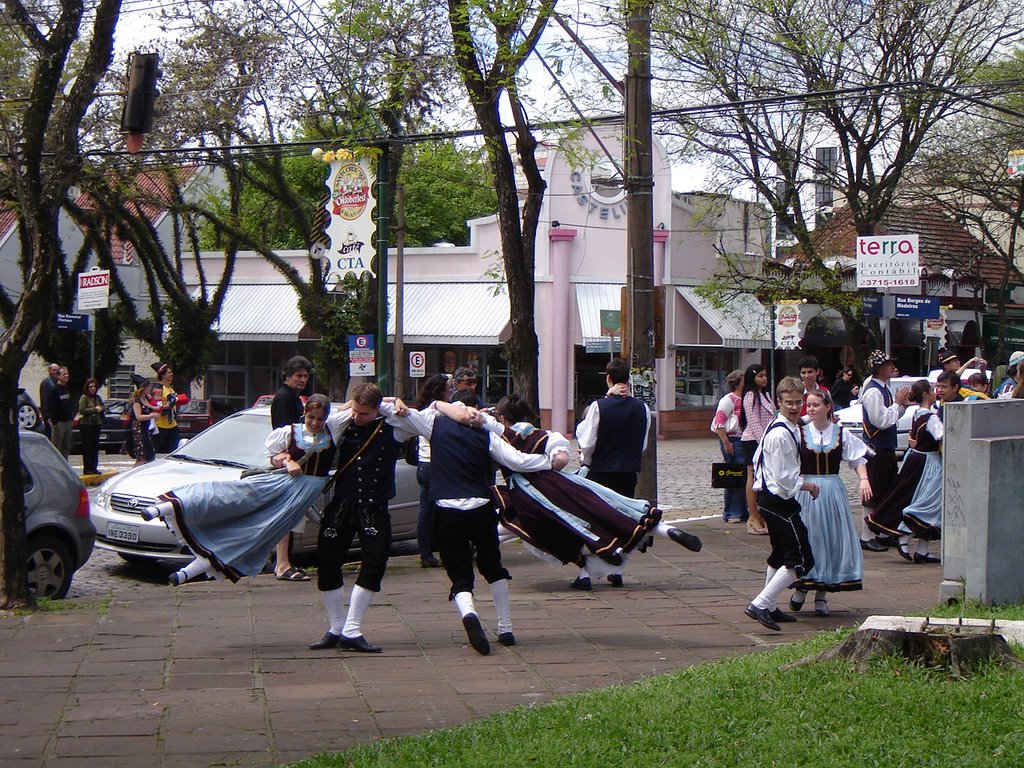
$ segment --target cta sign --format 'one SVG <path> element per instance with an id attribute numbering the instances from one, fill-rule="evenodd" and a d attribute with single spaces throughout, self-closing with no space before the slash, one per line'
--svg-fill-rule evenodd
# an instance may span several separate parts
<path id="1" fill-rule="evenodd" d="M 77 312 L 98 309 L 105 309 L 109 307 L 110 270 L 92 270 L 92 271 L 77 274 Z"/>
<path id="2" fill-rule="evenodd" d="M 919 285 L 919 249 L 918 234 L 902 235 L 862 236 L 857 238 L 856 249 L 857 288 L 915 287 Z"/>

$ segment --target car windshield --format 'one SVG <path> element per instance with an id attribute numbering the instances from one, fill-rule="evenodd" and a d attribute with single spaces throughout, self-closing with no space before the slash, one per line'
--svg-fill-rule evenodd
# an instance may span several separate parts
<path id="1" fill-rule="evenodd" d="M 271 430 L 269 413 L 245 413 L 230 417 L 213 425 L 187 442 L 171 454 L 171 458 L 196 461 L 203 463 L 212 462 L 243 466 L 269 466 L 269 459 L 264 448 L 265 440 Z"/>

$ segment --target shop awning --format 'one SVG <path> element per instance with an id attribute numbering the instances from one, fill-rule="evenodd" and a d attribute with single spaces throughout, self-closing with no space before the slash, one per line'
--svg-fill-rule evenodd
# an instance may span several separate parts
<path id="1" fill-rule="evenodd" d="M 577 308 L 581 331 L 581 338 L 575 342 L 588 346 L 607 344 L 608 337 L 601 334 L 601 321 L 600 314 L 602 310 L 620 310 L 622 284 L 606 283 L 577 283 L 575 287 Z"/>
<path id="2" fill-rule="evenodd" d="M 233 284 L 228 287 L 219 317 L 212 328 L 218 332 L 220 341 L 273 341 L 296 342 L 304 325 L 298 309 L 298 295 L 292 286 L 287 284 L 261 284 L 255 285 Z"/>
<path id="3" fill-rule="evenodd" d="M 697 293 L 693 286 L 677 287 L 678 293 L 720 337 L 722 346 L 728 348 L 769 348 L 771 343 L 770 320 L 769 310 L 750 294 L 739 294 L 726 300 L 724 306 L 717 307 Z"/>
<path id="4" fill-rule="evenodd" d="M 510 316 L 508 293 L 503 284 L 487 283 L 446 282 L 442 283 L 406 283 L 404 287 L 404 309 L 403 344 L 497 345 L 507 339 Z M 395 332 L 395 284 L 388 284 L 388 337 L 393 340 Z"/>

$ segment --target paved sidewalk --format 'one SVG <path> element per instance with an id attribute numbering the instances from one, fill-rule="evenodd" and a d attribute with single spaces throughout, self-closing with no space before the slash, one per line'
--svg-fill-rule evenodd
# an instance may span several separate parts
<path id="1" fill-rule="evenodd" d="M 308 651 L 306 645 L 324 632 L 324 615 L 314 583 L 285 583 L 266 576 L 231 583 L 209 582 L 174 588 L 132 583 L 107 599 L 88 598 L 76 609 L 20 615 L 0 614 L 0 768 L 39 766 L 118 767 L 272 766 L 363 742 L 457 725 L 512 708 L 790 642 L 825 629 L 856 625 L 872 614 L 891 615 L 930 608 L 937 600 L 941 567 L 905 563 L 895 553 L 866 554 L 865 591 L 832 596 L 829 618 L 805 613 L 775 634 L 742 615 L 745 605 L 762 584 L 767 541 L 714 518 L 686 525 L 704 540 L 704 550 L 695 555 L 666 540 L 631 560 L 624 589 L 599 584 L 591 594 L 568 590 L 573 570 L 547 567 L 513 541 L 503 547 L 512 582 L 513 615 L 518 645 L 509 649 L 494 643 L 490 657 L 479 656 L 468 646 L 455 610 L 446 600 L 447 582 L 442 570 L 419 568 L 414 556 L 394 558 L 378 602 L 369 610 L 364 627 L 368 639 L 385 647 L 382 655 Z M 483 622 L 493 629 L 493 610 L 486 587 L 477 591 Z"/>

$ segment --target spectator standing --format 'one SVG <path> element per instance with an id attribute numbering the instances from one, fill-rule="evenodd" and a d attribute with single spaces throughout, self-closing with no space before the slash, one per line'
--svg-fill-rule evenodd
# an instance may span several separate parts
<path id="1" fill-rule="evenodd" d="M 1021 368 L 1021 364 L 1024 363 L 1024 351 L 1015 351 L 1010 356 L 1007 367 L 1005 377 L 999 385 L 993 392 L 993 398 L 1005 397 L 1009 397 L 1013 390 L 1016 384 L 1016 377 Z"/>
<path id="2" fill-rule="evenodd" d="M 57 380 L 50 392 L 50 408 L 52 429 L 51 434 L 51 441 L 66 459 L 69 457 L 71 448 L 71 435 L 76 404 L 73 400 L 68 386 L 69 372 L 67 368 L 60 366 Z"/>
<path id="3" fill-rule="evenodd" d="M 176 418 L 178 402 L 178 396 L 173 388 L 174 370 L 168 363 L 162 363 L 158 362 L 151 365 L 156 374 L 160 387 L 160 400 L 162 407 L 161 413 L 156 420 L 157 433 L 153 439 L 155 453 L 167 454 L 175 450 L 180 440 L 180 431 Z"/>
<path id="4" fill-rule="evenodd" d="M 302 356 L 294 356 L 287 361 L 282 369 L 283 382 L 271 402 L 271 423 L 273 430 L 301 422 L 304 418 L 304 405 L 300 395 L 307 387 L 312 365 L 308 359 Z M 276 544 L 274 572 L 276 579 L 286 581 L 309 581 L 310 577 L 304 570 L 291 564 L 290 555 L 293 533 L 291 531 Z M 306 520 L 302 517 L 297 524 L 300 531 Z"/>
<path id="5" fill-rule="evenodd" d="M 825 392 L 829 392 L 829 388 L 821 382 L 821 373 L 822 373 L 818 359 L 814 356 L 810 355 L 805 355 L 798 362 L 798 367 L 799 377 L 803 387 L 804 405 L 801 410 L 800 417 L 806 416 L 806 397 L 808 393 L 815 390 L 819 390 Z"/>
<path id="6" fill-rule="evenodd" d="M 39 406 L 40 412 L 43 422 L 48 434 L 52 435 L 52 421 L 53 417 L 51 411 L 52 406 L 53 390 L 56 385 L 61 366 L 58 363 L 52 362 L 48 365 L 48 376 L 41 381 L 39 392 Z"/>
<path id="7" fill-rule="evenodd" d="M 853 399 L 857 398 L 859 394 L 860 386 L 856 371 L 852 366 L 846 366 L 842 370 L 831 388 L 831 397 L 835 407 L 840 409 L 849 407 Z"/>
<path id="8" fill-rule="evenodd" d="M 160 409 L 159 401 L 153 402 L 159 389 L 159 384 L 133 375 L 133 379 L 138 385 L 129 402 L 131 416 L 129 432 L 122 452 L 134 458 L 136 466 L 153 461 L 156 457 L 151 438 L 150 424 L 158 417 Z"/>
<path id="9" fill-rule="evenodd" d="M 771 395 L 767 371 L 763 365 L 753 364 L 746 369 L 744 376 L 742 405 L 740 415 L 740 424 L 743 430 L 741 438 L 744 459 L 747 466 L 747 473 L 745 494 L 748 513 L 746 528 L 747 532 L 753 535 L 767 535 L 767 528 L 756 504 L 756 494 L 753 490 L 753 455 L 766 428 L 774 420 L 776 413 L 774 401 Z"/>
<path id="10" fill-rule="evenodd" d="M 742 442 L 742 428 L 740 419 L 743 389 L 743 371 L 736 369 L 727 374 L 725 381 L 727 392 L 721 399 L 711 422 L 711 431 L 718 436 L 723 460 L 728 464 L 735 466 L 745 466 Z M 748 518 L 744 488 L 725 488 L 724 493 L 724 505 L 723 518 L 726 523 L 737 524 L 745 522 Z"/>
<path id="11" fill-rule="evenodd" d="M 88 378 L 84 384 L 83 391 L 78 403 L 79 423 L 79 431 L 81 439 L 83 463 L 83 475 L 94 475 L 99 474 L 98 461 L 100 436 L 105 405 L 102 398 L 98 393 L 98 381 L 94 378 Z"/>

